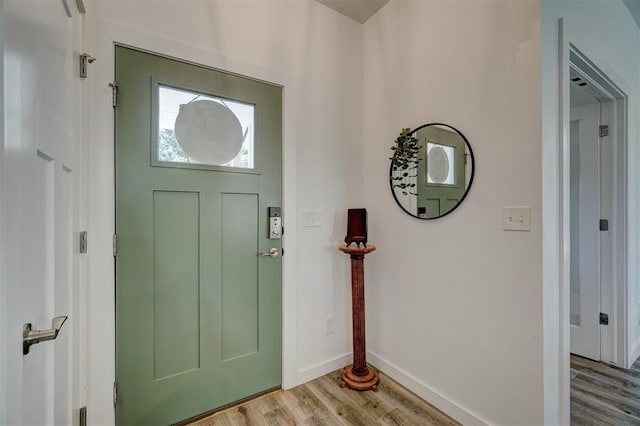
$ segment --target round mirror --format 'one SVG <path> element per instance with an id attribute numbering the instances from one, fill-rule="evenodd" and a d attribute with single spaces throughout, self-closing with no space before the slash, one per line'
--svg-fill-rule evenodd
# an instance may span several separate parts
<path id="1" fill-rule="evenodd" d="M 444 216 L 454 210 L 464 199 L 473 181 L 474 167 L 474 159 L 472 150 L 465 136 L 452 126 L 439 123 L 431 123 L 419 127 L 413 130 L 403 129 L 392 148 L 394 153 L 391 159 L 390 176 L 390 187 L 396 201 L 403 210 L 412 216 L 422 219 L 433 219 Z"/>

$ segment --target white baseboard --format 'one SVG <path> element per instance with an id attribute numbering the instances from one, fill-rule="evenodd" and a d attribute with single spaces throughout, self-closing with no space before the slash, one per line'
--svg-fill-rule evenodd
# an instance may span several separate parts
<path id="1" fill-rule="evenodd" d="M 402 385 L 449 416 L 465 425 L 489 425 L 489 422 L 481 418 L 452 400 L 445 395 L 433 389 L 408 373 L 376 354 L 369 351 L 367 353 L 367 359 L 370 364 Z"/>
<path id="2" fill-rule="evenodd" d="M 329 373 L 342 368 L 352 362 L 352 353 L 347 353 L 342 355 L 341 355 L 319 363 L 307 368 L 298 371 L 297 376 L 297 386 Z"/>

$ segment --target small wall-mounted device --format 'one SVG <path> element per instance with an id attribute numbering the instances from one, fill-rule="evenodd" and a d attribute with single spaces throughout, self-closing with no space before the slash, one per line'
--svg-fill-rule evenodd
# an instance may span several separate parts
<path id="1" fill-rule="evenodd" d="M 282 230 L 281 211 L 281 207 L 268 207 L 269 225 L 269 231 L 268 239 L 281 239 Z"/>

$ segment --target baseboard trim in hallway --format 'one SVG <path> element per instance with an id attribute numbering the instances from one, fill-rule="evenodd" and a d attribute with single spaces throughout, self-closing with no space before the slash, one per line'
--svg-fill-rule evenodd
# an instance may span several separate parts
<path id="1" fill-rule="evenodd" d="M 412 392 L 449 416 L 466 425 L 489 425 L 490 423 L 480 417 L 457 403 L 445 395 L 430 387 L 407 372 L 388 361 L 378 354 L 368 351 L 367 354 L 367 361 L 372 365 Z"/>
<path id="2" fill-rule="evenodd" d="M 352 354 L 351 352 L 343 354 L 317 364 L 313 365 L 297 372 L 297 385 L 303 384 L 343 367 L 351 363 L 352 361 Z"/>

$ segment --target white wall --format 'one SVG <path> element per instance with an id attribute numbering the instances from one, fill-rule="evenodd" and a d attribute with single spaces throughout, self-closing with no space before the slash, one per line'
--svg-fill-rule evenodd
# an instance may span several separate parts
<path id="1" fill-rule="evenodd" d="M 284 248 L 284 386 L 292 386 L 347 364 L 351 348 L 350 333 L 349 260 L 336 249 L 346 232 L 346 208 L 362 205 L 362 161 L 360 157 L 362 136 L 362 32 L 361 25 L 313 1 L 101 1 L 87 2 L 88 52 L 99 59 L 90 67 L 90 108 L 89 117 L 90 141 L 89 163 L 92 171 L 89 184 L 90 228 L 93 243 L 91 252 L 89 308 L 91 325 L 89 366 L 89 414 L 92 425 L 113 423 L 111 393 L 114 376 L 114 282 L 111 237 L 114 231 L 113 178 L 113 117 L 110 91 L 106 84 L 113 79 L 113 41 L 118 42 L 284 85 Z M 324 227 L 302 228 L 300 218 L 302 210 L 324 211 Z M 327 316 L 335 316 L 335 334 L 324 335 L 323 319 Z"/>
<path id="2" fill-rule="evenodd" d="M 628 97 L 628 140 L 627 163 L 628 196 L 627 205 L 628 224 L 627 243 L 629 264 L 627 272 L 628 288 L 628 321 L 625 325 L 628 343 L 622 357 L 628 364 L 639 352 L 640 292 L 638 278 L 638 222 L 639 218 L 638 203 L 638 166 L 640 126 L 640 66 L 638 54 L 640 50 L 640 32 L 622 1 L 602 1 L 580 2 L 565 0 L 542 0 L 542 87 L 543 91 L 542 110 L 542 130 L 544 169 L 543 177 L 544 217 L 544 260 L 545 352 L 545 420 L 550 423 L 568 422 L 568 398 L 562 402 L 561 393 L 568 394 L 568 354 L 561 354 L 561 346 L 567 339 L 568 317 L 560 319 L 561 305 L 568 312 L 567 289 L 560 289 L 561 265 L 559 261 L 559 248 L 562 226 L 560 222 L 559 179 L 561 135 L 559 86 L 558 31 L 558 19 L 562 17 L 565 51 L 571 42 L 624 91 Z M 563 90 L 568 97 L 568 82 L 564 82 Z M 618 339 L 617 346 L 624 347 L 623 339 Z M 559 324 L 566 324 L 566 329 L 559 329 Z M 625 306 L 618 306 L 622 313 Z"/>
<path id="3" fill-rule="evenodd" d="M 5 184 L 6 178 L 4 172 L 4 155 L 0 155 L 0 347 L 5 348 L 7 340 L 6 331 L 7 293 L 7 289 L 5 269 L 6 244 L 5 227 Z M 6 378 L 6 351 L 1 349 L 0 354 L 0 424 L 7 424 L 6 404 L 7 400 L 6 394 L 8 386 Z M 4 24 L 0 28 L 0 66 L 0 99 L 4 99 Z M 4 102 L 0 102 L 0 153 L 4 153 Z M 4 2 L 0 2 L 0 22 L 4 22 Z"/>
<path id="4" fill-rule="evenodd" d="M 541 180 L 540 3 L 524 1 L 436 1 L 420 2 L 393 0 L 364 25 L 364 195 L 364 205 L 369 209 L 369 237 L 379 249 L 366 260 L 368 343 L 370 361 L 466 424 L 541 424 L 543 420 L 542 385 L 542 265 Z M 414 127 L 429 122 L 444 122 L 457 128 L 468 138 L 476 158 L 476 176 L 468 196 L 457 210 L 442 219 L 424 221 L 408 217 L 393 201 L 388 182 L 390 147 L 402 127 Z M 531 232 L 506 232 L 501 229 L 502 206 L 531 205 Z"/>

